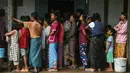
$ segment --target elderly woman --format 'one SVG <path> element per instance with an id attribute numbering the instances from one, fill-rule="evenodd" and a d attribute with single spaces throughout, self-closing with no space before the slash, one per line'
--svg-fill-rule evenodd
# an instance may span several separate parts
<path id="1" fill-rule="evenodd" d="M 126 57 L 126 53 L 125 55 L 126 51 L 125 47 L 126 48 L 127 34 L 127 23 L 128 25 L 127 17 L 127 13 L 123 13 L 125 12 L 121 13 L 120 20 L 120 21 L 114 28 L 116 31 L 117 32 L 116 39 L 115 53 L 115 58 L 122 58 Z"/>

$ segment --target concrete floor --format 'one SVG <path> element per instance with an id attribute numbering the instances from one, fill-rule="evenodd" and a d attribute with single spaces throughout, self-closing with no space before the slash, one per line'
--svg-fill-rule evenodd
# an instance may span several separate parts
<path id="1" fill-rule="evenodd" d="M 93 73 L 91 72 L 86 72 L 82 70 L 75 69 L 71 69 L 71 71 L 69 68 L 68 70 L 64 70 L 56 72 L 52 72 L 53 73 Z M 96 73 L 117 73 L 115 72 L 107 72 L 104 71 L 100 72 L 93 72 Z M 42 71 L 39 73 L 52 73 L 47 71 L 46 71 Z M 0 72 L 1 73 L 11 73 L 13 72 L 8 72 L 4 71 L 6 72 Z M 20 72 L 23 73 L 31 73 L 29 72 Z M 130 72 L 126 72 L 126 73 L 130 73 Z"/>
<path id="2" fill-rule="evenodd" d="M 65 70 L 61 70 L 57 72 L 53 72 L 52 73 L 92 73 L 93 72 L 87 72 L 83 70 L 75 69 L 63 69 Z M 7 70 L 8 67 L 6 62 L 3 66 L 3 72 L 0 72 L 1 73 L 11 73 L 13 72 L 8 72 L 8 68 Z M 96 72 L 93 73 L 97 73 L 117 73 L 115 72 L 107 72 L 103 71 L 99 72 L 100 71 Z M 44 71 L 44 70 L 39 73 L 51 73 L 52 72 L 48 72 L 49 71 Z M 23 73 L 31 73 L 29 72 L 20 72 Z M 126 72 L 126 73 L 130 73 L 130 72 Z"/>

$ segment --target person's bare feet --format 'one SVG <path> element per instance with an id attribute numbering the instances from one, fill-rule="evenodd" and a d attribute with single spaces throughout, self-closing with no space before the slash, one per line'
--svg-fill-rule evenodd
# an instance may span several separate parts
<path id="1" fill-rule="evenodd" d="M 50 69 L 47 71 L 52 72 L 57 72 L 59 70 L 55 69 Z"/>
<path id="2" fill-rule="evenodd" d="M 107 70 L 111 68 L 109 68 L 104 69 Z"/>
<path id="3" fill-rule="evenodd" d="M 105 71 L 112 72 L 113 70 L 113 69 L 109 69 Z"/>
<path id="4" fill-rule="evenodd" d="M 28 69 L 22 69 L 21 72 L 28 72 Z"/>

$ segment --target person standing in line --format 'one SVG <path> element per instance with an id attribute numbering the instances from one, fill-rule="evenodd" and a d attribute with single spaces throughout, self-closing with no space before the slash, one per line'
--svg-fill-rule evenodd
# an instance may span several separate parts
<path id="1" fill-rule="evenodd" d="M 68 47 L 69 45 L 68 51 L 68 55 L 67 53 L 66 58 L 72 62 L 72 65 L 68 67 L 71 68 L 76 68 L 75 54 L 76 45 L 75 45 L 77 41 L 76 40 L 76 27 L 77 27 L 75 18 L 76 18 L 73 14 L 72 16 L 71 14 L 70 19 L 71 26 L 68 32 L 68 38 L 67 36 L 68 40 Z"/>
<path id="2" fill-rule="evenodd" d="M 64 25 L 63 18 L 60 18 L 60 33 L 59 42 L 58 55 L 59 59 L 58 57 L 58 63 L 59 69 L 62 69 L 63 67 L 63 61 L 64 51 L 63 47 L 64 43 Z"/>
<path id="3" fill-rule="evenodd" d="M 19 34 L 18 30 L 19 32 L 19 27 L 17 25 L 13 25 L 12 31 L 9 32 L 5 34 L 7 43 L 9 40 L 8 39 L 10 35 L 11 37 L 11 44 L 9 54 L 9 59 L 11 62 L 12 60 L 15 66 L 16 66 L 16 70 L 13 71 L 16 72 L 20 72 L 19 62 L 20 60 L 20 56 L 19 58 L 20 53 L 19 48 L 19 41 L 18 43 L 19 36 Z"/>
<path id="4" fill-rule="evenodd" d="M 47 61 L 49 61 L 48 58 L 48 50 L 49 52 L 48 48 L 49 50 L 49 45 L 47 41 L 47 40 L 49 37 L 51 26 L 49 24 L 49 19 L 45 18 L 44 20 L 44 24 L 45 30 L 44 28 L 45 40 L 45 50 L 43 51 L 45 64 L 44 64 L 47 69 L 48 67 L 49 62 Z"/>
<path id="5" fill-rule="evenodd" d="M 0 54 L 0 73 L 2 70 L 2 63 L 3 65 L 5 54 L 4 56 L 6 47 L 7 46 L 5 34 L 6 32 L 6 25 L 4 17 L 5 17 L 5 10 L 4 9 L 0 9 L 0 28 L 1 26 L 0 31 L 0 51 L 1 49 Z"/>
<path id="6" fill-rule="evenodd" d="M 109 67 L 105 70 L 108 71 L 113 71 L 113 67 L 112 64 L 114 60 L 113 51 L 114 47 L 113 49 L 114 45 L 114 38 L 113 37 L 114 33 L 114 29 L 110 28 L 107 30 L 108 39 L 107 37 L 106 44 L 106 51 L 105 51 L 108 64 L 109 62 Z"/>
<path id="7" fill-rule="evenodd" d="M 88 68 L 88 41 L 89 43 L 88 37 L 88 33 L 89 33 L 88 29 L 85 29 L 85 28 L 87 25 L 85 19 L 86 21 L 87 16 L 83 14 L 80 16 L 80 22 L 81 22 L 79 30 L 79 42 L 80 52 L 80 56 L 83 66 L 84 69 Z"/>
<path id="8" fill-rule="evenodd" d="M 29 46 L 30 42 L 29 44 L 30 40 L 30 33 L 28 29 L 24 27 L 23 23 L 22 26 L 22 27 L 19 31 L 19 45 L 22 58 L 23 56 L 24 65 L 25 67 L 20 71 L 23 72 L 28 72 L 28 68 L 29 70 L 28 65 L 28 58 Z M 20 20 L 21 19 L 23 21 L 29 21 L 31 20 L 26 17 L 28 16 L 21 16 Z"/>
<path id="9" fill-rule="evenodd" d="M 105 62 L 105 55 L 104 44 L 103 46 L 104 42 L 104 29 L 103 25 L 101 21 L 101 18 L 99 13 L 94 13 L 92 17 L 93 22 L 92 22 L 88 24 L 88 28 L 92 29 L 91 30 L 91 36 L 89 50 L 90 65 L 90 68 L 88 69 L 84 69 L 87 71 L 93 72 L 97 70 L 101 71 L 99 70 L 103 69 Z"/>
<path id="10" fill-rule="evenodd" d="M 57 51 L 58 49 L 59 40 L 60 28 L 60 23 L 58 21 L 58 15 L 59 15 L 57 11 L 55 11 L 51 13 L 51 19 L 53 22 L 52 23 L 50 32 L 48 42 L 49 40 L 49 70 L 47 70 L 51 72 L 52 71 L 58 71 L 57 67 L 58 55 Z"/>
<path id="11" fill-rule="evenodd" d="M 127 30 L 128 22 L 127 17 L 128 19 L 127 14 L 128 13 L 122 12 L 120 18 L 120 22 L 113 28 L 115 29 L 117 33 L 116 34 L 116 42 L 114 56 L 116 58 L 125 58 L 126 56 L 126 50 L 127 36 Z"/>
<path id="12" fill-rule="evenodd" d="M 31 21 L 25 22 L 27 21 L 23 21 L 13 18 L 11 18 L 17 22 L 21 23 L 26 27 L 24 28 L 28 28 L 30 32 L 31 42 L 30 49 L 29 60 L 30 66 L 31 64 L 34 68 L 34 70 L 32 70 L 32 72 L 37 73 L 38 73 L 39 69 L 38 68 L 42 67 L 42 44 L 41 37 L 43 28 L 43 24 L 41 22 L 40 23 L 38 19 L 39 17 L 39 16 L 37 12 L 33 12 L 32 14 L 31 12 Z"/>

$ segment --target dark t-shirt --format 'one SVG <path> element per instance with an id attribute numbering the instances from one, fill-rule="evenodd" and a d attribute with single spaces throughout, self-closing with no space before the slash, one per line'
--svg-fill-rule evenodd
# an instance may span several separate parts
<path id="1" fill-rule="evenodd" d="M 79 30 L 79 44 L 86 43 L 87 45 L 88 42 L 88 38 L 87 40 L 88 33 L 88 31 L 86 30 L 85 29 L 86 25 L 87 24 L 81 24 Z M 84 35 L 82 30 L 85 30 L 86 33 L 87 36 L 86 36 Z"/>

